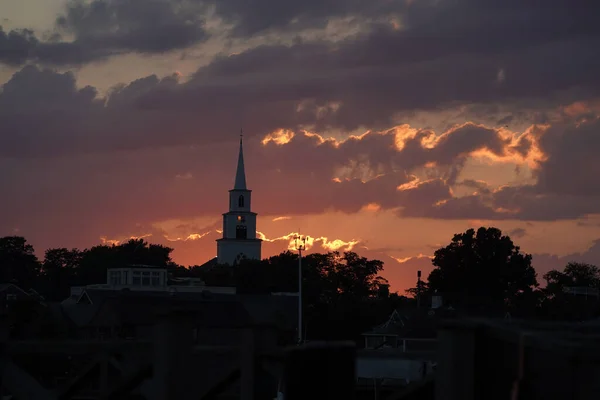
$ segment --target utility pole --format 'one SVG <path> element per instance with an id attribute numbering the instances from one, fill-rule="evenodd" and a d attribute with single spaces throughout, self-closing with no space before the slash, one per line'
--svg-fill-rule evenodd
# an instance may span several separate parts
<path id="1" fill-rule="evenodd" d="M 306 243 L 309 238 L 307 236 L 297 235 L 294 237 L 295 241 L 295 248 L 298 252 L 299 256 L 298 261 L 298 277 L 299 281 L 298 284 L 298 345 L 302 344 L 303 337 L 302 328 L 302 289 L 302 251 L 306 249 Z"/>
<path id="2" fill-rule="evenodd" d="M 421 292 L 421 272 L 419 269 L 417 272 L 417 279 L 418 277 L 417 284 L 417 308 L 420 308 Z"/>

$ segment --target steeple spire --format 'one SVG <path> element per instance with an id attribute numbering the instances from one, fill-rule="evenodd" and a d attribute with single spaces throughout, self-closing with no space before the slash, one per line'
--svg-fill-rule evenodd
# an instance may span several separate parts
<path id="1" fill-rule="evenodd" d="M 235 179 L 234 190 L 247 190 L 246 183 L 245 170 L 243 154 L 243 133 L 240 128 L 240 144 L 238 160 L 236 175 Z"/>

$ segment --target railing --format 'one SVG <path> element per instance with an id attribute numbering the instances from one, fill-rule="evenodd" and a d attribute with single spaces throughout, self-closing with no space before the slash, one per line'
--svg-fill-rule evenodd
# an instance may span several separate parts
<path id="1" fill-rule="evenodd" d="M 452 400 L 501 399 L 569 399 L 573 400 L 597 398 L 600 388 L 600 345 L 598 340 L 600 332 L 581 325 L 555 324 L 554 330 L 550 324 L 540 324 L 515 321 L 510 323 L 488 320 L 447 321 L 439 333 L 438 362 L 436 372 L 436 399 Z"/>
<path id="2" fill-rule="evenodd" d="M 378 340 L 374 343 L 368 340 L 376 335 L 365 335 L 365 348 L 368 349 L 394 348 L 399 349 L 403 352 L 426 352 L 435 351 L 437 347 L 437 338 L 405 338 L 389 337 L 388 339 Z"/>

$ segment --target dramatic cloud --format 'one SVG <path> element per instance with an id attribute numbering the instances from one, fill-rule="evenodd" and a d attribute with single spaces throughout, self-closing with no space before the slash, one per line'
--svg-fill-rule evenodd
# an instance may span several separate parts
<path id="1" fill-rule="evenodd" d="M 447 200 L 425 211 L 421 216 L 434 216 L 438 218 L 516 219 L 529 220 L 545 220 L 572 219 L 599 212 L 600 196 L 600 185 L 596 178 L 600 165 L 596 156 L 600 145 L 598 141 L 600 129 L 600 118 L 595 114 L 586 113 L 585 118 L 564 120 L 546 128 L 529 131 L 530 141 L 535 141 L 539 150 L 537 167 L 533 170 L 538 183 L 521 186 L 504 186 L 491 192 L 485 185 L 474 182 L 464 182 L 460 184 L 475 187 L 479 190 L 474 194 Z"/>
<path id="2" fill-rule="evenodd" d="M 0 61 L 10 65 L 19 65 L 28 60 L 51 65 L 79 65 L 104 59 L 110 56 L 128 53 L 155 54 L 188 47 L 206 40 L 210 36 L 205 29 L 205 7 L 192 1 L 166 0 L 69 0 L 64 13 L 56 18 L 56 31 L 47 42 L 38 40 L 32 30 L 11 31 L 7 34 L 0 29 Z"/>
<path id="3" fill-rule="evenodd" d="M 270 0 L 94 0 L 69 2 L 55 20 L 55 31 L 0 30 L 0 62 L 18 70 L 0 89 L 0 185 L 7 194 L 0 199 L 0 232 L 20 232 L 48 246 L 85 245 L 99 241 L 147 235 L 198 252 L 192 245 L 215 235 L 233 179 L 237 134 L 244 127 L 248 175 L 268 248 L 280 248 L 295 217 L 330 213 L 391 215 L 390 230 L 406 219 L 514 221 L 514 236 L 529 239 L 532 229 L 523 230 L 524 221 L 570 220 L 600 214 L 599 160 L 600 25 L 595 22 L 598 5 L 575 6 L 565 0 L 549 0 L 542 6 L 515 0 L 322 1 L 286 2 Z M 164 54 L 176 49 L 206 51 L 219 53 L 186 78 L 177 72 L 163 77 L 152 75 L 106 88 L 82 85 L 65 66 L 82 65 L 126 54 Z M 321 248 L 363 248 L 362 237 L 314 233 Z"/>
<path id="4" fill-rule="evenodd" d="M 28 60 L 30 51 L 36 46 L 38 42 L 34 34 L 31 30 L 13 30 L 6 33 L 0 25 L 0 63 L 1 63 L 11 66 L 18 66 L 24 63 Z"/>

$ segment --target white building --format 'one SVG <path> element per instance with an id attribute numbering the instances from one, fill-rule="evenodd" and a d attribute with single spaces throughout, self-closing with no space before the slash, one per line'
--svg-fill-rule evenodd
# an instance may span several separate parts
<path id="1" fill-rule="evenodd" d="M 251 190 L 247 189 L 243 153 L 243 145 L 241 137 L 240 144 L 237 168 L 235 179 L 234 188 L 229 191 L 229 211 L 223 214 L 223 237 L 217 240 L 217 262 L 220 264 L 236 265 L 241 259 L 261 259 L 261 248 L 262 240 L 257 238 L 256 229 L 257 214 L 251 211 Z"/>
<path id="2" fill-rule="evenodd" d="M 142 265 L 130 265 L 130 266 L 118 268 L 108 268 L 107 273 L 107 282 L 82 286 L 75 286 L 71 287 L 71 300 L 79 298 L 82 293 L 86 290 L 100 290 L 117 291 L 125 289 L 132 291 L 147 292 L 159 292 L 164 291 L 186 293 L 196 293 L 207 292 L 223 294 L 236 294 L 236 287 L 222 287 L 206 286 L 204 282 L 198 278 L 170 278 L 168 272 L 167 268 Z"/>

